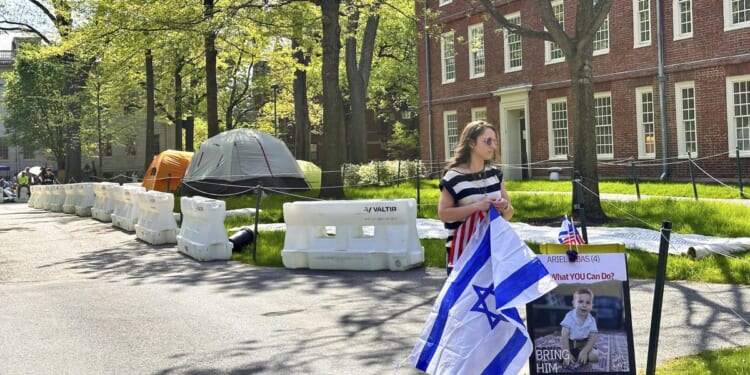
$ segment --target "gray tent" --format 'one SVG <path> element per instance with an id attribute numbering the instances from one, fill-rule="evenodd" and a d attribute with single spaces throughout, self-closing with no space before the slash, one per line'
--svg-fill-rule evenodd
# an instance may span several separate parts
<path id="1" fill-rule="evenodd" d="M 203 142 L 191 160 L 183 178 L 181 193 L 185 195 L 197 195 L 213 197 L 250 193 L 254 187 L 261 186 L 272 191 L 283 191 L 300 192 L 310 189 L 294 157 L 281 140 L 266 133 L 257 130 L 241 128 L 223 132 Z"/>

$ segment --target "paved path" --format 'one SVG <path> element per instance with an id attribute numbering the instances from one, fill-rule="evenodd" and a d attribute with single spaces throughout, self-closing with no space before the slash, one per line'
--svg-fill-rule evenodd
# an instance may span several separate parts
<path id="1" fill-rule="evenodd" d="M 174 246 L 153 246 L 136 240 L 134 236 L 92 219 L 31 209 L 21 204 L 0 204 L 0 374 L 353 374 L 388 374 L 408 354 L 445 277 L 443 269 L 418 269 L 405 272 L 332 272 L 254 267 L 235 262 L 198 263 L 177 253 Z M 750 286 L 741 286 L 676 282 L 667 284 L 658 362 L 708 349 L 750 344 Z M 635 281 L 630 284 L 637 367 L 645 368 L 653 281 Z M 397 374 L 413 374 L 417 371 L 403 368 Z"/>

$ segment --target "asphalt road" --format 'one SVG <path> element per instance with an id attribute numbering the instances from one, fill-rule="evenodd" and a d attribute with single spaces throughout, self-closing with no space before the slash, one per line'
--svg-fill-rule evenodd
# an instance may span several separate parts
<path id="1" fill-rule="evenodd" d="M 368 272 L 296 270 L 254 267 L 234 262 L 196 262 L 176 252 L 175 245 L 155 246 L 139 241 L 133 235 L 92 219 L 28 208 L 25 204 L 0 204 L 0 375 L 37 374 L 413 374 L 417 372 L 406 367 L 394 372 L 395 365 L 407 356 L 444 279 L 444 270 L 422 268 L 404 272 Z M 709 349 L 750 344 L 750 287 L 680 282 L 667 284 L 659 348 L 658 362 Z M 631 295 L 637 368 L 645 368 L 652 303 L 653 281 L 631 281 Z"/>

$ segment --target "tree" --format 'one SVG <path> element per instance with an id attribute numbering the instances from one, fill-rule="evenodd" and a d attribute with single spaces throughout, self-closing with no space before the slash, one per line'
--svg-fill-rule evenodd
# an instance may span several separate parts
<path id="1" fill-rule="evenodd" d="M 580 0 L 576 2 L 576 22 L 574 36 L 569 36 L 554 15 L 551 3 L 547 0 L 538 0 L 538 6 L 543 24 L 546 30 L 542 31 L 529 29 L 509 22 L 495 7 L 491 0 L 480 0 L 489 14 L 503 27 L 508 31 L 519 35 L 542 39 L 556 43 L 565 56 L 571 81 L 572 95 L 574 111 L 573 115 L 575 131 L 575 145 L 574 170 L 581 174 L 584 191 L 584 202 L 587 219 L 594 223 L 606 222 L 607 218 L 603 211 L 599 197 L 599 181 L 597 165 L 596 142 L 592 141 L 591 136 L 595 131 L 593 76 L 593 40 L 597 31 L 608 15 L 613 0 Z"/>
<path id="2" fill-rule="evenodd" d="M 344 114 L 343 98 L 339 83 L 339 66 L 341 45 L 339 15 L 341 0 L 313 0 L 320 7 L 322 15 L 322 87 L 324 143 L 322 169 L 327 172 L 339 170 L 345 161 L 345 136 L 344 127 L 345 123 Z M 321 185 L 328 188 L 321 190 L 321 196 L 331 198 L 344 198 L 343 181 L 341 173 L 323 173 Z"/>
<path id="3" fill-rule="evenodd" d="M 396 160 L 414 160 L 419 159 L 421 150 L 418 132 L 410 129 L 404 124 L 400 122 L 396 122 L 393 126 L 392 133 L 389 140 L 386 142 L 384 147 L 389 159 Z"/>

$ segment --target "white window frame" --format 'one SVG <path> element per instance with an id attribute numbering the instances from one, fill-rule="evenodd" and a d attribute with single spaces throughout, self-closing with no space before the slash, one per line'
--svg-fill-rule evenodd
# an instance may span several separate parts
<path id="1" fill-rule="evenodd" d="M 594 44 L 594 48 L 593 55 L 596 56 L 607 54 L 609 53 L 611 40 L 610 39 L 610 15 L 608 14 L 605 19 L 600 26 L 600 27 L 595 34 L 593 42 Z M 606 34 L 606 47 L 597 49 L 596 48 L 597 37 L 602 34 Z"/>
<path id="2" fill-rule="evenodd" d="M 547 114 L 548 136 L 548 158 L 551 160 L 566 160 L 570 151 L 570 132 L 567 99 L 566 97 L 562 97 L 556 98 L 547 99 Z M 555 130 L 559 130 L 562 128 L 556 129 L 553 127 L 555 119 L 553 116 L 553 105 L 561 103 L 565 103 L 565 130 L 566 154 L 560 154 L 556 153 L 556 147 L 555 140 L 556 142 Z"/>
<path id="3" fill-rule="evenodd" d="M 452 83 L 456 81 L 456 67 L 455 44 L 455 33 L 452 31 L 441 34 L 440 44 L 441 58 L 441 75 L 443 84 Z M 449 77 L 449 63 L 452 64 L 452 77 Z"/>
<path id="4" fill-rule="evenodd" d="M 507 29 L 503 29 L 504 57 L 504 69 L 505 73 L 518 71 L 522 70 L 523 64 L 523 50 L 522 39 L 520 35 L 514 34 Z M 511 56 L 509 44 L 509 39 L 511 36 L 518 37 L 519 48 L 521 52 L 521 64 L 515 67 L 511 67 Z M 521 19 L 520 12 L 516 12 L 508 15 L 505 17 L 511 22 L 517 19 L 518 21 L 517 25 L 521 25 Z"/>
<path id="5" fill-rule="evenodd" d="M 553 64 L 563 62 L 565 61 L 565 57 L 557 43 L 549 41 L 545 41 L 545 65 Z M 557 0 L 550 3 L 554 13 L 556 7 L 561 7 L 561 13 L 555 15 L 558 21 L 563 29 L 564 31 L 564 5 L 563 0 Z M 559 51 L 561 56 L 553 58 L 551 53 Z"/>
<path id="6" fill-rule="evenodd" d="M 694 81 L 675 82 L 675 100 L 677 144 L 678 151 L 677 156 L 679 158 L 688 158 L 688 155 L 685 122 L 691 120 L 684 117 L 684 104 L 683 89 L 692 89 L 693 93 L 693 124 L 695 135 L 695 148 L 694 153 L 691 149 L 690 158 L 697 158 L 699 151 L 697 134 L 698 130 L 697 115 L 697 93 L 695 89 Z"/>
<path id="7" fill-rule="evenodd" d="M 673 40 L 678 40 L 692 38 L 693 36 L 694 25 L 693 20 L 694 9 L 694 5 L 692 0 L 673 0 Z M 691 31 L 683 33 L 681 30 L 682 20 L 682 15 L 680 5 L 681 2 L 685 2 L 689 3 L 690 7 L 690 18 L 689 22 L 691 27 Z"/>
<path id="8" fill-rule="evenodd" d="M 733 0 L 723 0 L 724 26 L 724 31 L 728 31 L 750 27 L 750 17 L 745 21 L 737 23 L 733 23 L 732 10 L 732 6 Z"/>
<path id="9" fill-rule="evenodd" d="M 613 105 L 611 92 L 601 92 L 599 93 L 595 93 L 594 97 L 595 125 L 594 137 L 596 143 L 597 159 L 600 160 L 614 159 L 614 139 L 613 128 L 614 130 L 613 121 Z M 601 98 L 609 98 L 609 124 L 603 125 L 597 125 L 599 118 L 596 103 L 596 101 Z M 602 137 L 608 138 L 608 145 L 612 152 L 604 153 L 599 152 L 599 147 L 608 147 L 604 144 L 600 145 L 598 132 L 603 127 L 609 127 L 608 134 L 603 135 Z"/>
<path id="10" fill-rule="evenodd" d="M 656 133 L 655 120 L 655 105 L 654 101 L 653 88 L 649 86 L 644 87 L 635 88 L 636 102 L 636 115 L 638 158 L 641 159 L 655 159 L 656 155 L 656 146 L 655 137 Z M 650 113 L 650 124 L 644 118 L 644 116 L 649 114 L 644 112 L 644 103 L 643 98 L 644 94 L 651 94 Z M 647 149 L 646 137 L 648 136 L 645 129 L 646 125 L 650 125 L 652 128 L 651 135 L 653 138 L 653 149 L 650 153 Z"/>
<path id="11" fill-rule="evenodd" d="M 468 28 L 469 50 L 469 78 L 471 79 L 483 77 L 485 76 L 486 64 L 484 36 L 484 26 L 483 22 L 478 24 L 470 25 Z"/>
<path id="12" fill-rule="evenodd" d="M 452 3 L 452 0 L 440 0 L 439 2 L 439 6 L 442 6 Z"/>
<path id="13" fill-rule="evenodd" d="M 471 111 L 472 121 L 476 121 L 480 120 L 487 121 L 487 111 L 486 107 L 475 107 L 471 109 Z"/>
<path id="14" fill-rule="evenodd" d="M 633 0 L 633 19 L 634 41 L 634 48 L 646 47 L 651 45 L 651 15 L 650 0 Z M 646 14 L 646 26 L 649 30 L 644 31 L 642 26 L 641 17 L 642 12 Z M 647 40 L 645 41 L 641 40 L 641 37 L 644 32 L 647 33 Z M 647 7 L 641 11 L 640 6 L 643 2 Z"/>
<path id="15" fill-rule="evenodd" d="M 444 111 L 443 114 L 444 140 L 445 152 L 446 160 L 450 160 L 453 156 L 456 147 L 457 147 L 459 138 L 458 125 L 457 111 L 452 110 L 450 111 Z M 451 143 L 452 139 L 455 139 L 453 144 Z M 449 120 L 449 117 L 453 117 L 453 118 Z M 452 136 L 451 131 L 454 131 Z M 453 146 L 451 150 L 451 145 Z"/>
<path id="16" fill-rule="evenodd" d="M 727 121 L 728 149 L 730 157 L 736 157 L 737 155 L 736 148 L 737 150 L 737 131 L 735 115 L 735 106 L 733 84 L 740 82 L 747 82 L 750 86 L 750 75 L 743 75 L 739 76 L 726 77 L 726 92 L 727 114 Z M 741 157 L 750 157 L 750 147 L 746 150 L 740 150 L 739 155 Z M 745 118 L 750 117 L 750 115 L 744 115 Z"/>

